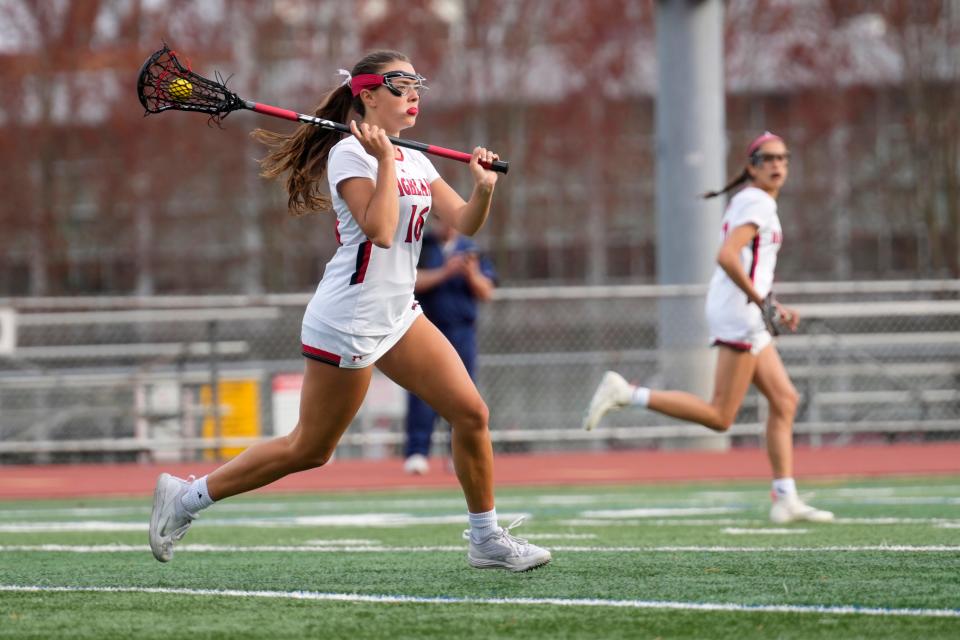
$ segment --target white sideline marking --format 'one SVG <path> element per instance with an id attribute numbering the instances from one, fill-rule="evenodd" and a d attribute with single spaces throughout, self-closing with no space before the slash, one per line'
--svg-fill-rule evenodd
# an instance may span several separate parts
<path id="1" fill-rule="evenodd" d="M 298 516 L 282 518 L 218 518 L 201 520 L 203 527 L 243 526 L 249 528 L 348 527 L 379 527 L 390 528 L 437 524 L 468 524 L 466 515 L 429 516 L 419 517 L 406 514 L 330 514 L 322 516 Z M 0 533 L 83 532 L 127 532 L 146 531 L 149 523 L 144 520 L 132 522 L 92 520 L 73 520 L 69 521 L 36 521 L 0 523 Z M 735 527 L 762 526 L 768 523 L 766 519 L 732 518 L 700 519 L 667 518 L 645 519 L 619 519 L 615 517 L 586 517 L 561 520 L 559 524 L 565 526 L 586 527 L 635 526 L 723 526 Z M 960 519 L 879 517 L 875 518 L 837 518 L 832 525 L 912 524 L 927 524 L 945 528 L 960 528 Z M 512 520 L 522 514 L 502 514 L 502 520 Z M 677 509 L 667 510 L 670 515 L 677 515 Z M 525 537 L 535 537 L 542 534 L 529 534 Z"/>
<path id="2" fill-rule="evenodd" d="M 373 552 L 377 553 L 466 551 L 467 546 L 438 546 L 406 547 L 384 546 L 379 544 L 369 545 L 328 545 L 324 546 L 312 544 L 298 545 L 252 545 L 248 546 L 193 544 L 183 544 L 176 547 L 178 552 L 207 553 L 259 553 L 282 552 L 333 553 L 352 553 Z M 45 544 L 43 545 L 0 545 L 0 552 L 57 552 L 80 553 L 127 553 L 131 552 L 142 553 L 149 551 L 149 545 L 108 544 L 104 545 L 77 545 Z"/>
<path id="3" fill-rule="evenodd" d="M 398 498 L 387 500 L 380 498 L 366 498 L 359 496 L 348 501 L 321 500 L 278 502 L 249 499 L 232 503 L 217 504 L 216 512 L 240 512 L 253 514 L 267 512 L 294 512 L 306 510 L 313 512 L 341 511 L 348 504 L 353 507 L 362 507 L 372 510 L 434 509 L 465 508 L 463 498 L 426 497 L 411 499 Z M 110 507 L 72 507 L 66 506 L 27 508 L 0 508 L 0 519 L 45 516 L 78 517 L 150 514 L 151 507 L 147 504 Z M 556 495 L 548 494 L 540 496 L 504 496 L 496 498 L 499 506 L 515 505 L 521 507 L 532 502 L 547 505 L 566 505 L 589 504 L 596 502 L 598 496 L 586 494 Z"/>
<path id="4" fill-rule="evenodd" d="M 203 527 L 241 526 L 251 528 L 316 527 L 403 527 L 433 524 L 468 524 L 468 518 L 466 513 L 456 515 L 416 516 L 405 514 L 379 513 L 381 514 L 333 514 L 318 516 L 301 516 L 270 518 L 202 519 Z M 136 522 L 86 521 L 69 521 L 65 522 L 17 522 L 0 524 L 0 532 L 9 533 L 83 531 L 115 532 L 120 531 L 144 531 L 148 529 L 149 523 L 145 521 Z M 530 517 L 529 513 L 501 513 L 500 519 L 511 521 L 521 516 Z"/>
<path id="5" fill-rule="evenodd" d="M 960 553 L 960 545 L 926 545 L 792 546 L 788 547 L 768 546 L 578 546 L 550 546 L 551 550 L 559 552 L 674 553 L 680 552 L 703 553 L 749 553 L 792 552 L 796 553 L 849 552 L 935 553 L 949 552 Z M 253 553 L 276 552 L 347 553 L 464 552 L 466 545 L 408 546 L 357 545 L 252 545 L 246 546 L 230 545 L 184 544 L 176 546 L 178 551 L 200 553 Z M 112 553 L 148 553 L 149 545 L 127 545 L 121 544 L 87 545 L 43 544 L 39 545 L 0 545 L 0 553 L 25 552 Z"/>
<path id="6" fill-rule="evenodd" d="M 303 542 L 305 545 L 328 546 L 373 546 L 382 544 L 379 540 L 367 539 L 314 539 Z"/>
<path id="7" fill-rule="evenodd" d="M 741 490 L 737 491 L 731 490 L 707 490 L 697 492 L 693 495 L 698 499 L 711 502 L 728 501 L 734 501 L 751 500 L 755 498 L 759 492 L 755 490 Z"/>
<path id="8" fill-rule="evenodd" d="M 537 503 L 545 505 L 559 506 L 568 505 L 591 504 L 597 501 L 597 495 L 577 494 L 569 495 L 553 495 L 539 496 L 535 498 Z M 502 502 L 502 498 L 497 498 L 498 503 Z"/>
<path id="9" fill-rule="evenodd" d="M 243 526 L 249 528 L 347 527 L 394 528 L 435 524 L 467 524 L 466 514 L 421 516 L 399 513 L 331 514 L 313 516 L 216 518 L 202 520 L 202 527 Z M 738 527 L 761 526 L 768 523 L 765 519 L 737 518 L 664 518 L 655 516 L 672 516 L 718 514 L 743 511 L 733 508 L 651 508 L 642 509 L 585 511 L 583 517 L 561 520 L 560 525 L 598 527 L 621 526 L 716 526 Z M 147 521 L 70 520 L 66 521 L 40 521 L 0 522 L 0 533 L 79 532 L 126 532 L 147 531 Z M 944 528 L 960 528 L 960 518 L 908 518 L 898 517 L 844 518 L 835 519 L 833 525 L 926 524 Z M 501 513 L 501 519 L 509 521 L 528 513 Z M 562 535 L 540 533 L 525 536 L 533 538 L 549 535 Z M 566 534 L 591 536 L 596 534 Z"/>
<path id="10" fill-rule="evenodd" d="M 781 613 L 810 613 L 817 614 L 955 618 L 960 616 L 960 609 L 898 609 L 878 607 L 863 607 L 856 605 L 755 605 L 732 603 L 711 603 L 660 601 L 547 598 L 502 598 L 434 597 L 398 595 L 372 595 L 299 591 L 257 591 L 135 587 L 88 587 L 72 586 L 50 587 L 26 585 L 0 585 L 0 592 L 79 593 L 131 593 L 285 599 L 295 600 L 353 602 L 384 604 L 440 604 L 538 605 L 710 611 Z"/>
<path id="11" fill-rule="evenodd" d="M 226 527 L 241 526 L 253 529 L 268 529 L 285 527 L 406 527 L 433 524 L 467 524 L 467 514 L 428 516 L 415 516 L 403 513 L 372 513 L 368 514 L 331 514 L 319 516 L 295 516 L 280 518 L 202 518 L 203 527 Z M 708 518 L 694 519 L 672 518 L 644 519 L 648 515 L 680 515 L 691 513 L 739 511 L 735 509 L 632 509 L 624 511 L 587 511 L 598 516 L 561 520 L 560 525 L 582 527 L 640 526 L 667 526 L 742 527 L 767 523 L 766 519 L 732 518 Z M 67 531 L 79 532 L 146 531 L 150 525 L 144 520 L 137 522 L 120 522 L 105 520 L 70 520 L 58 522 L 36 521 L 0 523 L 0 533 L 57 533 Z M 960 528 L 960 520 L 953 518 L 839 518 L 832 524 L 927 524 L 950 528 Z M 507 521 L 529 514 L 515 513 L 503 513 L 500 518 Z M 620 515 L 606 515 L 636 513 L 633 519 L 620 519 Z M 533 533 L 524 537 L 533 538 L 556 534 Z M 596 534 L 565 534 L 569 536 Z"/>
<path id="12" fill-rule="evenodd" d="M 622 520 L 591 518 L 576 518 L 558 521 L 563 526 L 587 526 L 594 527 L 627 526 L 714 526 L 760 525 L 768 523 L 766 519 L 733 519 L 729 518 L 707 519 L 655 519 L 651 520 L 631 519 Z M 877 518 L 838 518 L 830 525 L 895 524 L 930 524 L 951 527 L 960 526 L 960 520 L 956 519 L 936 518 L 913 518 L 879 517 Z"/>
<path id="13" fill-rule="evenodd" d="M 928 496 L 930 488 L 914 484 L 894 487 L 834 488 L 817 487 L 817 492 L 820 497 L 894 498 L 899 501 L 938 504 L 944 501 L 957 502 L 960 497 L 947 495 L 939 496 Z M 131 515 L 149 513 L 150 506 L 131 505 L 111 507 L 74 507 L 0 508 L 0 518 L 60 515 L 70 517 L 81 517 L 115 515 Z M 296 511 L 307 509 L 313 511 L 341 510 L 345 501 L 327 500 L 293 501 L 279 504 L 273 501 L 257 499 L 248 499 L 241 502 L 221 504 L 217 506 L 217 512 L 248 512 L 252 513 Z M 386 499 L 360 496 L 348 502 L 352 505 L 379 509 L 446 508 L 463 506 L 463 498 L 427 497 L 412 499 Z M 520 506 L 532 502 L 550 505 L 562 505 L 591 504 L 599 498 L 596 494 L 548 494 L 540 496 L 502 496 L 496 501 L 501 505 L 514 504 Z M 708 490 L 695 493 L 692 501 L 705 500 L 710 502 L 751 500 L 764 492 L 759 490 L 745 489 L 724 491 Z M 960 492 L 960 485 L 941 485 L 935 488 L 942 493 Z M 918 493 L 915 497 L 905 494 Z M 676 502 L 691 502 L 687 499 Z"/>
<path id="14" fill-rule="evenodd" d="M 615 519 L 694 515 L 728 514 L 743 511 L 743 509 L 726 507 L 689 507 L 673 508 L 665 507 L 663 508 L 643 508 L 608 510 L 591 510 L 582 512 L 580 517 L 587 518 Z"/>
<path id="15" fill-rule="evenodd" d="M 690 526 L 712 526 L 756 524 L 763 525 L 767 520 L 755 519 L 732 519 L 728 518 L 718 519 L 671 519 L 635 520 L 616 520 L 589 518 L 576 518 L 559 521 L 561 525 L 574 526 L 595 526 L 599 527 L 614 526 L 639 526 L 644 525 L 667 526 L 677 525 Z"/>
<path id="16" fill-rule="evenodd" d="M 732 535 L 782 535 L 805 534 L 809 532 L 809 529 L 795 528 L 743 528 L 727 527 L 721 532 Z"/>
<path id="17" fill-rule="evenodd" d="M 954 505 L 960 504 L 960 498 L 956 497 L 942 496 L 925 496 L 903 497 L 894 496 L 886 497 L 879 497 L 859 498 L 860 504 L 879 505 Z"/>
<path id="18" fill-rule="evenodd" d="M 849 497 L 865 497 L 892 496 L 896 494 L 897 490 L 892 487 L 863 487 L 859 488 L 838 488 L 831 491 L 838 496 Z"/>
<path id="19" fill-rule="evenodd" d="M 107 516 L 124 515 L 149 515 L 152 508 L 148 505 L 137 507 L 84 507 L 36 509 L 0 509 L 0 518 L 12 517 L 48 516 L 55 515 L 69 517 Z"/>
<path id="20" fill-rule="evenodd" d="M 877 517 L 873 518 L 838 518 L 833 523 L 848 524 L 933 524 L 938 525 L 952 523 L 960 523 L 960 520 L 943 518 L 914 518 L 892 517 Z"/>
<path id="21" fill-rule="evenodd" d="M 138 531 L 147 531 L 150 523 L 144 522 L 118 522 L 96 521 L 74 521 L 72 522 L 28 522 L 0 524 L 0 532 L 5 533 L 59 532 L 71 531 L 82 532 L 92 531 L 105 532 Z"/>

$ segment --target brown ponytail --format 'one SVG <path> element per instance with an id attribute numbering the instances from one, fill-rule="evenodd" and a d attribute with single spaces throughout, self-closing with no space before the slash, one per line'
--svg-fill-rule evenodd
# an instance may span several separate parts
<path id="1" fill-rule="evenodd" d="M 718 191 L 709 191 L 701 195 L 705 199 L 709 199 L 724 194 L 747 181 L 751 178 L 749 171 L 745 168 L 741 174 L 730 182 L 722 189 Z"/>
<path id="2" fill-rule="evenodd" d="M 288 209 L 291 214 L 296 215 L 329 210 L 331 206 L 331 198 L 322 192 L 323 180 L 330 151 L 343 135 L 339 131 L 323 129 L 313 125 L 301 124 L 292 134 L 282 134 L 258 128 L 251 133 L 252 137 L 268 147 L 269 153 L 260 160 L 261 176 L 272 179 L 288 172 L 285 185 L 288 196 Z M 313 113 L 317 117 L 345 124 L 352 108 L 362 118 L 365 111 L 360 96 L 354 97 L 350 86 L 342 85 L 329 93 Z M 351 72 L 352 76 L 379 72 L 384 65 L 395 60 L 410 62 L 404 54 L 393 51 L 376 51 L 369 54 L 356 64 Z"/>

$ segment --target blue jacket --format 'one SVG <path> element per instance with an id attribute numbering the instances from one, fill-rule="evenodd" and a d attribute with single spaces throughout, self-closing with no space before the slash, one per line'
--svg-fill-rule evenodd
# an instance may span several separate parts
<path id="1" fill-rule="evenodd" d="M 456 328 L 474 325 L 477 317 L 477 303 L 464 276 L 455 276 L 428 291 L 418 294 L 417 297 L 427 318 L 440 328 Z M 425 269 L 436 269 L 442 267 L 451 256 L 463 253 L 479 253 L 477 245 L 468 237 L 458 235 L 449 253 L 445 256 L 442 244 L 434 234 L 428 233 L 424 236 L 418 268 Z M 480 269 L 483 274 L 496 282 L 496 275 L 492 263 L 485 256 L 480 256 Z"/>

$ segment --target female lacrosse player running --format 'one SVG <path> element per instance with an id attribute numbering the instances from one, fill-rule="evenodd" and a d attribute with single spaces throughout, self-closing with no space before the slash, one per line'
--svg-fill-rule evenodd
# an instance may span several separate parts
<path id="1" fill-rule="evenodd" d="M 424 221 L 434 214 L 463 233 L 473 235 L 485 224 L 498 175 L 482 167 L 499 157 L 483 147 L 474 148 L 469 166 L 475 185 L 466 203 L 439 175 L 429 160 L 418 151 L 395 148 L 387 138 L 415 125 L 425 84 L 405 55 L 381 50 L 363 58 L 316 110 L 316 117 L 345 122 L 353 109 L 361 122 L 350 121 L 351 137 L 304 124 L 289 136 L 256 129 L 253 135 L 271 149 L 262 163 L 263 175 L 273 179 L 285 174 L 289 209 L 296 214 L 334 209 L 339 244 L 306 311 L 302 322 L 302 352 L 306 359 L 298 425 L 289 435 L 255 445 L 203 478 L 183 480 L 162 473 L 156 486 L 149 538 L 154 556 L 162 562 L 171 560 L 174 543 L 183 537 L 198 511 L 217 501 L 267 485 L 287 475 L 324 465 L 359 409 L 370 384 L 373 365 L 404 388 L 422 398 L 452 425 L 452 453 L 457 476 L 465 495 L 470 523 L 468 561 L 474 567 L 502 567 L 521 572 L 550 562 L 551 552 L 516 537 L 499 526 L 494 503 L 492 446 L 488 426 L 488 410 L 454 348 L 421 311 L 413 295 Z M 319 193 L 324 176 L 329 184 L 330 199 Z"/>
<path id="2" fill-rule="evenodd" d="M 782 229 L 777 213 L 776 199 L 787 178 L 789 153 L 780 136 L 767 132 L 750 143 L 747 152 L 747 163 L 742 173 L 721 191 L 707 193 L 704 197 L 716 197 L 746 182 L 751 183 L 732 198 L 722 220 L 722 244 L 717 257 L 718 264 L 709 286 L 706 304 L 706 313 L 713 344 L 719 347 L 713 399 L 709 403 L 691 394 L 679 391 L 661 391 L 632 385 L 614 371 L 606 372 L 590 403 L 584 422 L 584 429 L 593 429 L 607 412 L 631 405 L 645 407 L 669 416 L 699 423 L 718 432 L 725 432 L 730 428 L 752 381 L 770 403 L 766 431 L 768 455 L 774 476 L 770 517 L 777 524 L 798 520 L 825 522 L 833 520 L 833 514 L 807 505 L 798 497 L 793 474 L 792 426 L 799 397 L 786 371 L 766 325 L 763 308 L 772 286 L 777 256 L 782 240 Z M 772 302 L 780 321 L 793 332 L 798 327 L 799 315 L 793 310 Z"/>

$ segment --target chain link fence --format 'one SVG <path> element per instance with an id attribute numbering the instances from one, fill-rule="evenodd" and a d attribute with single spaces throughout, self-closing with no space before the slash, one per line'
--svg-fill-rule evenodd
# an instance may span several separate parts
<path id="1" fill-rule="evenodd" d="M 37 463 L 77 461 L 191 460 L 229 457 L 259 439 L 289 432 L 295 426 L 303 362 L 299 352 L 300 320 L 309 295 L 283 295 L 126 298 L 28 298 L 0 300 L 0 463 Z M 629 379 L 660 388 L 683 388 L 685 381 L 671 363 L 690 356 L 661 346 L 662 322 L 681 327 L 690 319 L 661 314 L 665 301 L 704 297 L 702 286 L 501 288 L 481 310 L 478 385 L 490 409 L 494 446 L 501 451 L 528 451 L 705 446 L 708 430 L 635 408 L 609 415 L 596 433 L 582 432 L 579 420 L 604 370 L 614 368 Z M 893 282 L 800 283 L 778 285 L 778 296 L 804 317 L 800 333 L 779 337 L 777 345 L 801 398 L 796 425 L 797 442 L 818 445 L 873 441 L 960 439 L 960 280 Z M 380 457 L 397 454 L 403 439 L 404 392 L 377 373 L 362 409 L 337 450 L 341 457 Z M 751 390 L 728 436 L 712 436 L 709 446 L 753 446 L 761 442 L 767 402 Z M 704 367 L 714 367 L 710 349 L 692 350 Z M 442 428 L 436 446 L 445 447 Z"/>

